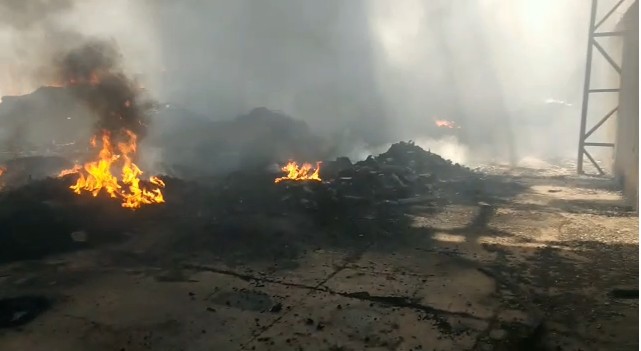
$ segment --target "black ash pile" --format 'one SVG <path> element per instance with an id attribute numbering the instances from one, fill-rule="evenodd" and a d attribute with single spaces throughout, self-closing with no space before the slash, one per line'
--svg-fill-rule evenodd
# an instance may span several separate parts
<path id="1" fill-rule="evenodd" d="M 339 195 L 369 198 L 379 201 L 386 200 L 408 203 L 414 201 L 419 201 L 418 197 L 432 195 L 435 199 L 439 190 L 439 185 L 445 182 L 474 179 L 477 175 L 470 170 L 460 165 L 444 159 L 438 155 L 425 150 L 411 142 L 400 142 L 392 145 L 385 153 L 375 156 L 370 156 L 365 160 L 352 164 L 349 159 L 342 157 L 327 163 L 321 171 L 321 176 L 333 185 Z"/>
<path id="2" fill-rule="evenodd" d="M 195 114 L 186 109 L 169 104 L 156 111 L 153 117 L 153 128 L 145 143 L 159 150 L 162 155 L 161 168 L 169 175 L 184 179 L 194 179 L 210 176 L 221 176 L 237 171 L 246 170 L 259 171 L 274 162 L 291 159 L 308 159 L 317 160 L 325 158 L 330 152 L 327 143 L 313 133 L 308 125 L 303 121 L 297 120 L 285 114 L 262 107 L 231 119 L 220 119 Z"/>

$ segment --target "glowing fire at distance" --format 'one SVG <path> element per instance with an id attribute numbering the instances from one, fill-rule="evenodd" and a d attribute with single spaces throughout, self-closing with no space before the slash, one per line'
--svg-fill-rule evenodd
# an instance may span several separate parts
<path id="1" fill-rule="evenodd" d="M 78 181 L 70 187 L 76 194 L 80 194 L 84 191 L 89 192 L 95 197 L 103 190 L 113 198 L 122 199 L 122 207 L 133 209 L 139 208 L 143 205 L 165 203 L 161 190 L 165 185 L 163 181 L 156 177 L 149 178 L 149 182 L 156 187 L 148 187 L 141 183 L 140 177 L 143 173 L 132 160 L 137 150 L 137 136 L 129 130 L 125 130 L 128 140 L 124 142 L 117 143 L 116 147 L 113 146 L 111 135 L 108 131 L 103 131 L 101 138 L 102 144 L 96 161 L 88 162 L 83 167 L 76 165 L 73 169 L 63 170 L 59 175 L 60 177 L 70 174 L 78 174 Z M 115 166 L 121 169 L 120 180 L 110 172 Z M 92 138 L 91 143 L 92 147 L 97 148 L 98 144 L 96 138 Z"/>
<path id="2" fill-rule="evenodd" d="M 4 183 L 1 178 L 2 178 L 3 174 L 6 172 L 6 168 L 1 166 L 0 167 L 0 190 L 4 187 Z"/>
<path id="3" fill-rule="evenodd" d="M 461 128 L 457 126 L 456 125 L 453 121 L 443 120 L 435 120 L 435 123 L 437 127 L 444 128 L 448 128 L 452 129 L 457 128 Z"/>
<path id="4" fill-rule="evenodd" d="M 300 181 L 321 181 L 319 174 L 321 162 L 317 162 L 315 170 L 310 163 L 305 163 L 300 166 L 294 161 L 287 162 L 289 163 L 280 169 L 287 174 L 283 177 L 276 178 L 274 182 L 278 183 L 285 180 Z"/>

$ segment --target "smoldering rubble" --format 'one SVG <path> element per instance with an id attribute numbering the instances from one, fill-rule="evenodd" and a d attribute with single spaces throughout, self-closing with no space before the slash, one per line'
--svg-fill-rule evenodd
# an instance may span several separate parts
<path id="1" fill-rule="evenodd" d="M 493 180 L 460 165 L 453 163 L 410 142 L 400 142 L 393 145 L 384 153 L 353 163 L 347 156 L 320 162 L 320 181 L 301 181 L 291 180 L 275 183 L 274 179 L 284 174 L 278 169 L 249 167 L 218 176 L 196 181 L 167 176 L 161 177 L 166 184 L 166 203 L 139 210 L 133 214 L 123 211 L 104 194 L 97 196 L 74 194 L 67 189 L 72 183 L 73 177 L 44 177 L 39 173 L 40 180 L 31 176 L 29 172 L 35 172 L 35 166 L 18 168 L 19 160 L 5 163 L 5 169 L 14 168 L 7 180 L 12 180 L 0 194 L 0 228 L 3 232 L 1 248 L 12 248 L 2 255 L 31 257 L 44 254 L 51 250 L 79 248 L 86 244 L 73 242 L 68 233 L 80 230 L 95 233 L 99 236 L 120 231 L 152 218 L 169 226 L 184 225 L 197 232 L 210 231 L 227 235 L 231 219 L 258 216 L 310 216 L 317 225 L 341 228 L 347 223 L 365 218 L 372 223 L 384 224 L 405 206 L 420 206 L 434 211 L 452 201 L 476 202 L 486 200 L 479 195 Z M 48 245 L 49 239 L 42 242 L 43 246 L 32 244 L 43 239 L 26 240 L 33 235 L 39 236 L 40 230 L 34 227 L 26 227 L 20 218 L 23 212 L 42 219 L 55 221 L 42 224 L 49 228 L 47 236 L 62 246 L 58 248 Z M 44 168 L 42 160 L 48 160 L 50 169 L 68 167 L 63 161 L 54 162 L 52 157 L 30 162 Z M 105 212 L 114 218 L 107 227 L 96 216 L 103 218 Z M 17 249 L 21 242 L 32 242 L 27 246 Z M 86 214 L 78 217 L 78 210 Z"/>

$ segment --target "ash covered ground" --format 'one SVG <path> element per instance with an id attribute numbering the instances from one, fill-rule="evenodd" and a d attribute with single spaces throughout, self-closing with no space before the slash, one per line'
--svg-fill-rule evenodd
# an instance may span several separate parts
<path id="1" fill-rule="evenodd" d="M 621 340 L 637 331 L 635 287 L 638 282 L 638 219 L 608 180 L 573 177 L 567 171 L 548 176 L 539 170 L 486 168 L 483 172 L 455 164 L 409 141 L 394 143 L 386 152 L 360 160 L 326 157 L 332 149 L 297 145 L 324 145 L 301 122 L 266 109 L 258 109 L 229 122 L 183 124 L 185 130 L 200 131 L 204 136 L 183 143 L 164 144 L 166 157 L 165 202 L 131 211 L 105 195 L 75 194 L 69 189 L 76 176 L 55 177 L 87 152 L 81 148 L 59 151 L 60 156 L 22 156 L 6 161 L 0 200 L 0 282 L 7 297 L 0 303 L 1 349 L 246 350 L 402 350 L 516 350 L 633 347 L 634 342 Z M 321 160 L 320 181 L 273 181 L 284 173 L 270 165 L 296 157 L 301 160 Z M 235 158 L 227 170 L 214 172 L 179 155 L 199 149 L 211 149 L 212 163 Z M 244 130 L 243 138 L 228 138 L 233 130 Z M 278 143 L 264 147 L 274 135 L 280 136 Z M 169 136 L 150 135 L 151 144 Z M 229 150 L 242 150 L 231 157 Z"/>

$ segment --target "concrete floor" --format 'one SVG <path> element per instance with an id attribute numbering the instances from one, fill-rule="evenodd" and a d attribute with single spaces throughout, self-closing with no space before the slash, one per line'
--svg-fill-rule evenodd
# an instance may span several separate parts
<path id="1" fill-rule="evenodd" d="M 528 176 L 521 175 L 514 180 L 528 185 L 528 190 L 504 205 L 452 205 L 434 216 L 411 210 L 413 239 L 405 244 L 387 248 L 383 242 L 371 241 L 352 251 L 320 246 L 290 261 L 228 264 L 203 250 L 175 257 L 171 249 L 164 251 L 161 265 L 141 262 L 129 257 L 154 250 L 158 242 L 173 234 L 159 230 L 135 234 L 127 242 L 33 261 L 0 265 L 0 289 L 7 295 L 38 293 L 55 298 L 52 308 L 21 328 L 0 330 L 0 350 L 333 350 L 522 350 L 546 347 L 567 350 L 638 350 L 638 300 L 613 299 L 607 295 L 613 287 L 638 287 L 638 217 L 620 208 L 620 194 L 608 190 L 603 180 L 568 177 Z M 490 213 L 482 225 L 470 225 L 481 211 Z M 432 228 L 424 237 L 421 228 Z"/>

